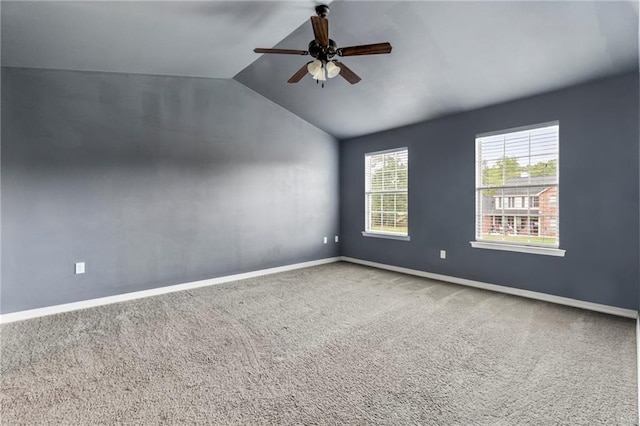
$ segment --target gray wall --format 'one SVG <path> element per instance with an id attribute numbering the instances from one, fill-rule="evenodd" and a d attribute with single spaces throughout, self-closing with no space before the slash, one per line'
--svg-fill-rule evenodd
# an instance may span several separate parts
<path id="1" fill-rule="evenodd" d="M 342 255 L 393 265 L 637 310 L 639 297 L 639 185 L 638 74 L 632 73 L 555 92 L 417 124 L 384 132 L 341 141 L 341 215 Z M 560 121 L 560 244 L 567 252 L 565 258 L 472 248 L 469 243 L 474 237 L 475 134 L 544 122 Z M 364 228 L 364 153 L 403 146 L 409 147 L 409 242 L 362 237 L 360 233 Z M 439 249 L 447 249 L 447 260 L 439 259 Z"/>
<path id="2" fill-rule="evenodd" d="M 338 232 L 338 144 L 335 139 L 233 80 L 202 79 L 27 69 L 2 68 L 2 269 L 1 313 L 65 303 L 329 257 L 340 253 L 332 238 Z M 87 274 L 74 276 L 75 261 L 86 261 Z M 323 245 L 323 236 L 329 236 L 329 244 Z"/>

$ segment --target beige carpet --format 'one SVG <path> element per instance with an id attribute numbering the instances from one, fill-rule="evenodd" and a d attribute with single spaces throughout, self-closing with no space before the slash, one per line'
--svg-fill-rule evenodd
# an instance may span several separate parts
<path id="1" fill-rule="evenodd" d="M 632 425 L 637 423 L 637 397 L 635 321 L 343 263 L 337 263 L 270 276 L 4 325 L 0 330 L 2 386 L 0 412 L 2 424 L 156 424 L 160 423 L 273 424 L 578 425 Z"/>

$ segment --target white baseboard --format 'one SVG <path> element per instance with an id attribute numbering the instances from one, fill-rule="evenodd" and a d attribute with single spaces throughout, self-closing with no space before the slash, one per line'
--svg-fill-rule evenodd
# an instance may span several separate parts
<path id="1" fill-rule="evenodd" d="M 638 408 L 639 406 L 638 415 L 638 425 L 640 425 L 640 317 L 636 316 L 636 332 L 637 354 L 637 369 L 638 391 L 637 395 L 638 399 Z"/>
<path id="2" fill-rule="evenodd" d="M 481 282 L 406 268 L 342 256 L 341 260 L 349 262 L 373 267 L 427 278 L 467 286 L 534 299 L 574 307 L 630 318 L 637 318 L 639 311 L 589 302 L 537 292 Z"/>
<path id="3" fill-rule="evenodd" d="M 332 257 L 323 259 L 305 262 L 226 276 L 174 285 L 134 292 L 99 298 L 64 304 L 4 314 L 0 315 L 0 324 L 8 323 L 50 315 L 132 300 L 186 290 L 215 285 L 273 274 L 340 261 L 340 257 Z"/>
<path id="4" fill-rule="evenodd" d="M 638 318 L 638 311 L 605 305 L 531 291 L 492 284 L 422 271 L 342 256 L 329 258 L 243 273 L 146 290 L 58 305 L 4 314 L 0 315 L 0 324 L 8 323 L 17 321 L 104 305 L 170 293 L 225 283 L 325 264 L 340 261 L 344 261 L 442 281 L 462 285 L 539 300 L 630 318 Z"/>

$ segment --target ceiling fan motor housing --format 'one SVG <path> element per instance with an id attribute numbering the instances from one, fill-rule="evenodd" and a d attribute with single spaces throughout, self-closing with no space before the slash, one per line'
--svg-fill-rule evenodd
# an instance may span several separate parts
<path id="1" fill-rule="evenodd" d="M 329 43 L 327 46 L 323 46 L 315 40 L 312 40 L 309 44 L 308 49 L 310 56 L 319 60 L 326 62 L 337 54 L 337 45 L 333 39 L 329 39 Z"/>

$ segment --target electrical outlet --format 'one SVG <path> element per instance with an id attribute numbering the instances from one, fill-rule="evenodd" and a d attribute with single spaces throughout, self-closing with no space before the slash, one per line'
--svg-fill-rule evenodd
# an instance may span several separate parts
<path id="1" fill-rule="evenodd" d="M 339 238 L 336 234 L 335 239 L 335 243 L 338 243 L 339 242 Z"/>
<path id="2" fill-rule="evenodd" d="M 328 237 L 325 236 L 323 240 L 323 243 L 326 244 L 328 243 Z"/>
<path id="3" fill-rule="evenodd" d="M 446 259 L 446 250 L 440 250 L 440 258 L 442 259 Z"/>
<path id="4" fill-rule="evenodd" d="M 79 263 L 75 263 L 75 274 L 84 274 L 85 272 L 85 262 L 77 262 Z"/>

